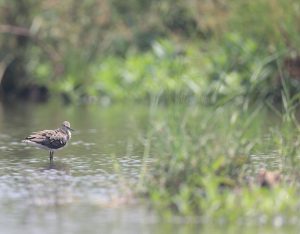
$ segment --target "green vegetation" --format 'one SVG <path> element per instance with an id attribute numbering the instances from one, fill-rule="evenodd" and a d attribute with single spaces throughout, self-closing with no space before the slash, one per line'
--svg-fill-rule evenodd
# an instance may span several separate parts
<path id="1" fill-rule="evenodd" d="M 0 34 L 0 71 L 3 95 L 32 96 L 36 98 L 45 91 L 53 95 L 62 94 L 68 101 L 113 100 L 146 100 L 160 95 L 168 100 L 178 96 L 202 103 L 222 103 L 234 99 L 241 103 L 269 99 L 276 101 L 280 100 L 283 79 L 293 95 L 299 91 L 299 43 L 297 23 L 300 17 L 298 10 L 299 2 L 292 0 L 258 0 L 245 3 L 237 0 L 231 1 L 190 1 L 171 0 L 155 1 L 133 0 L 124 2 L 108 0 L 74 1 L 66 1 L 62 3 L 52 0 L 37 2 L 29 0 L 20 0 L 16 1 L 2 0 L 0 4 Z"/>
<path id="2" fill-rule="evenodd" d="M 300 140 L 298 132 L 299 126 L 286 118 L 275 116 L 262 107 L 245 111 L 229 106 L 225 106 L 217 108 L 195 108 L 178 106 L 162 113 L 158 111 L 151 113 L 152 124 L 147 143 L 151 148 L 149 156 L 155 160 L 154 165 L 150 165 L 149 172 L 144 168 L 141 178 L 139 191 L 146 196 L 163 215 L 167 216 L 173 213 L 188 216 L 200 216 L 202 220 L 218 220 L 222 223 L 237 222 L 252 224 L 260 224 L 277 222 L 279 218 L 281 224 L 290 224 L 297 215 L 300 202 L 298 195 L 300 191 L 299 182 L 299 168 Z M 260 186 L 264 184 L 259 176 L 262 169 L 270 171 L 276 171 L 280 174 L 281 180 L 268 184 L 271 188 Z"/>
<path id="3" fill-rule="evenodd" d="M 145 143 L 144 161 L 151 157 L 155 162 L 150 171 L 144 162 L 138 187 L 138 191 L 149 199 L 158 209 L 184 215 L 198 215 L 208 219 L 217 217 L 225 221 L 241 220 L 251 218 L 263 223 L 282 217 L 294 217 L 300 204 L 298 197 L 300 190 L 298 181 L 300 139 L 296 111 L 300 96 L 300 41 L 299 36 L 300 2 L 293 0 L 256 0 L 252 1 L 230 0 L 223 1 L 139 0 L 120 1 L 114 0 L 68 0 L 61 2 L 53 0 L 40 1 L 26 0 L 0 0 L 0 77 L 3 96 L 25 96 L 40 100 L 43 95 L 60 95 L 70 103 L 99 101 L 105 104 L 126 100 L 153 104 L 150 117 L 151 123 Z M 261 188 L 257 178 L 261 168 L 279 171 L 283 178 L 278 186 L 271 189 Z M 164 113 L 154 111 L 161 106 L 169 106 Z M 269 107 L 267 112 L 264 103 Z"/>

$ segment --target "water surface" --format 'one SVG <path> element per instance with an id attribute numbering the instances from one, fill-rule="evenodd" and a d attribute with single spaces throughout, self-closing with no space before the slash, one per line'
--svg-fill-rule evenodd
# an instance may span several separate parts
<path id="1" fill-rule="evenodd" d="M 97 105 L 81 106 L 64 106 L 58 102 L 53 102 L 46 104 L 36 104 L 12 103 L 1 106 L 0 114 L 0 233 L 90 233 L 101 227 L 101 230 L 116 231 L 122 226 L 122 233 L 132 233 L 133 230 L 149 230 L 149 227 L 143 229 L 144 225 L 154 223 L 156 218 L 146 209 L 142 207 L 132 198 L 130 184 L 135 183 L 138 179 L 143 152 L 142 140 L 147 124 L 147 109 L 137 108 L 130 106 L 101 107 Z M 68 146 L 54 154 L 54 165 L 49 164 L 49 155 L 47 151 L 25 145 L 20 141 L 32 131 L 57 128 L 64 120 L 70 121 L 72 128 L 76 129 Z"/>
<path id="2" fill-rule="evenodd" d="M 242 225 L 215 228 L 214 224 L 204 225 L 195 217 L 189 221 L 180 219 L 171 221 L 162 220 L 150 210 L 146 201 L 139 202 L 132 194 L 131 186 L 137 183 L 140 175 L 144 149 L 143 143 L 149 124 L 149 107 L 133 105 L 116 105 L 108 107 L 97 105 L 87 105 L 65 106 L 58 102 L 53 101 L 45 104 L 12 103 L 0 105 L 0 233 L 9 233 L 13 234 L 26 233 L 48 234 L 67 233 L 197 233 L 202 232 L 226 233 L 238 232 L 249 233 L 277 233 L 270 227 L 245 229 Z M 76 129 L 68 146 L 54 154 L 54 165 L 49 164 L 49 155 L 47 151 L 25 145 L 20 141 L 33 131 L 56 128 L 65 120 L 70 121 L 72 128 Z M 255 167 L 259 168 L 260 161 L 258 155 L 252 155 L 251 159 Z M 151 156 L 146 163 L 151 168 Z"/>

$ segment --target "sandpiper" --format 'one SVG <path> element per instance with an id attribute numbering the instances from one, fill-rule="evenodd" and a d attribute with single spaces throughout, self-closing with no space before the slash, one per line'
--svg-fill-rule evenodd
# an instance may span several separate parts
<path id="1" fill-rule="evenodd" d="M 53 157 L 54 151 L 55 151 L 62 148 L 66 146 L 67 142 L 71 139 L 71 132 L 69 132 L 74 130 L 70 128 L 70 124 L 68 121 L 64 121 L 61 126 L 57 129 L 53 130 L 44 130 L 36 132 L 34 132 L 23 140 L 22 142 L 26 143 L 33 146 L 44 149 L 49 150 L 50 156 L 50 162 L 53 162 Z"/>

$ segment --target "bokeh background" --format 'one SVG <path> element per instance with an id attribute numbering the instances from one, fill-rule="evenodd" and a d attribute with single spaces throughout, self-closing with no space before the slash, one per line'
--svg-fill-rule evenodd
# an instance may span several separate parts
<path id="1" fill-rule="evenodd" d="M 67 0 L 63 1 L 53 0 L 36 1 L 32 0 L 0 0 L 0 73 L 2 98 L 19 97 L 34 100 L 46 100 L 50 97 L 59 95 L 67 102 L 88 102 L 100 100 L 105 103 L 125 99 L 143 101 L 159 96 L 163 100 L 171 101 L 177 98 L 209 104 L 234 100 L 240 103 L 267 100 L 271 102 L 281 101 L 281 91 L 285 86 L 293 96 L 299 91 L 300 60 L 299 55 L 300 41 L 299 37 L 300 3 L 294 0 L 257 0 L 253 1 L 225 0 L 159 0 L 130 0 L 126 1 L 108 0 Z"/>
<path id="2" fill-rule="evenodd" d="M 0 0 L 0 233 L 99 233 L 99 229 L 105 233 L 199 233 L 200 229 L 210 233 L 230 233 L 234 230 L 245 233 L 275 233 L 291 231 L 290 226 L 299 231 L 300 183 L 300 126 L 299 122 L 300 76 L 300 0 L 122 0 Z M 54 165 L 49 164 L 48 153 L 25 145 L 21 141 L 33 131 L 56 128 L 66 119 L 75 130 L 68 147 L 54 154 Z"/>

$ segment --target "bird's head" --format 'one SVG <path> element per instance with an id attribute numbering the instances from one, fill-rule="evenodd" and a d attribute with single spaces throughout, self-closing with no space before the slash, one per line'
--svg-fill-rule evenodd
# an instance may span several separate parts
<path id="1" fill-rule="evenodd" d="M 61 129 L 66 132 L 70 131 L 74 131 L 75 130 L 70 127 L 70 123 L 68 121 L 64 121 L 62 124 Z"/>

